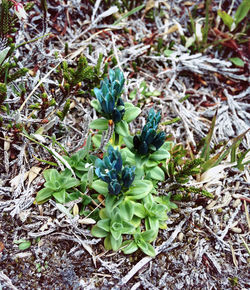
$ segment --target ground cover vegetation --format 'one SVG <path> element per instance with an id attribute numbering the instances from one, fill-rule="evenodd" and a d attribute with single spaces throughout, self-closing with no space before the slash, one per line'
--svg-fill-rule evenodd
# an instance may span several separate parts
<path id="1" fill-rule="evenodd" d="M 2 161 L 0 165 L 0 200 L 1 220 L 0 260 L 3 266 L 0 277 L 3 287 L 14 287 L 21 278 L 21 289 L 44 287 L 74 288 L 130 287 L 179 289 L 197 287 L 246 287 L 249 283 L 243 271 L 249 261 L 249 249 L 248 245 L 250 224 L 248 209 L 249 197 L 246 192 L 248 181 L 249 148 L 248 61 L 249 1 L 203 1 L 182 3 L 178 1 L 103 1 L 63 2 L 47 1 L 23 3 L 7 0 L 2 0 L 0 4 L 0 154 Z M 145 264 L 154 262 L 156 267 L 153 274 L 147 269 L 141 278 L 135 275 Z M 24 280 L 22 267 L 28 267 L 31 281 Z M 57 248 L 53 242 L 67 240 L 66 251 L 61 244 Z M 193 272 L 188 281 L 187 273 L 202 264 L 202 270 Z M 221 276 L 225 276 L 218 282 L 212 275 Z M 52 262 L 53 252 L 57 253 L 57 258 Z M 171 253 L 178 250 L 178 257 Z"/>

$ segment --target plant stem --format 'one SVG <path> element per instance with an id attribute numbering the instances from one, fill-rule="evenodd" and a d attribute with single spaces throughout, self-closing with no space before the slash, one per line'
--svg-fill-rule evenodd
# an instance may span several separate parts
<path id="1" fill-rule="evenodd" d="M 203 35 L 203 40 L 202 42 L 203 46 L 207 44 L 208 33 L 209 27 L 209 10 L 211 2 L 211 0 L 207 0 L 206 3 L 205 21 L 205 25 Z"/>
<path id="2" fill-rule="evenodd" d="M 119 143 L 119 134 L 115 132 L 115 140 L 114 141 L 115 145 L 118 145 Z"/>

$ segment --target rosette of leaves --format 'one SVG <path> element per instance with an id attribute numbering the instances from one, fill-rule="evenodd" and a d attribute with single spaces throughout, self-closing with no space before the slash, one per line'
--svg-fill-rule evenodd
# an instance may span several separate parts
<path id="1" fill-rule="evenodd" d="M 77 179 L 72 177 L 72 172 L 68 169 L 65 170 L 60 173 L 55 169 L 48 169 L 43 172 L 44 177 L 46 181 L 44 184 L 44 188 L 37 193 L 36 200 L 37 203 L 42 203 L 53 197 L 54 197 L 57 202 L 60 203 L 65 203 L 76 199 L 79 198 L 79 192 L 77 191 L 69 192 L 70 188 L 76 187 L 80 185 L 80 181 Z"/>
<path id="2" fill-rule="evenodd" d="M 78 151 L 71 156 L 63 156 L 63 158 L 67 161 L 70 166 L 74 171 L 77 177 L 81 178 L 82 177 L 84 173 L 88 172 L 90 168 L 93 164 L 92 163 L 96 158 L 95 156 L 88 154 L 90 153 L 91 141 L 91 136 L 89 136 L 86 142 L 84 149 L 82 149 Z"/>
<path id="3" fill-rule="evenodd" d="M 170 209 L 164 202 L 158 203 L 155 199 L 152 194 L 148 194 L 143 200 L 143 203 L 139 204 L 140 203 L 136 203 L 135 215 L 141 219 L 145 219 L 145 227 L 147 231 L 151 229 L 154 233 L 154 238 L 156 238 L 158 233 L 159 228 L 161 229 L 165 229 L 166 227 L 166 221 L 168 218 L 167 213 Z"/>
<path id="4" fill-rule="evenodd" d="M 127 240 L 122 243 L 122 250 L 124 253 L 125 254 L 131 254 L 138 250 L 139 249 L 141 249 L 146 255 L 154 257 L 155 256 L 155 252 L 154 247 L 150 244 L 155 238 L 155 232 L 152 230 L 147 230 L 143 232 L 142 233 L 140 227 L 138 227 L 133 235 L 134 240 Z"/>
<path id="5" fill-rule="evenodd" d="M 115 121 L 113 123 L 117 123 L 121 121 L 125 112 L 124 103 L 120 96 L 122 92 L 124 84 L 124 77 L 122 72 L 117 68 L 117 69 L 109 71 L 109 78 L 104 78 L 101 83 L 100 89 L 94 87 L 94 92 L 101 108 L 101 113 L 106 119 Z"/>
<path id="6" fill-rule="evenodd" d="M 138 154 L 142 155 L 146 155 L 153 152 L 157 151 L 163 144 L 166 138 L 166 136 L 165 132 L 161 131 L 157 132 L 159 121 L 160 123 L 161 117 L 160 112 L 156 113 L 155 112 L 153 108 L 149 110 L 149 112 L 146 125 L 144 126 L 140 135 L 138 135 L 134 136 L 133 141 L 134 148 Z"/>
<path id="7" fill-rule="evenodd" d="M 96 167 L 95 172 L 98 177 L 102 180 L 108 184 L 108 192 L 113 195 L 118 195 L 122 189 L 128 190 L 134 180 L 135 176 L 135 166 L 133 167 L 125 166 L 122 170 L 122 158 L 120 152 L 116 150 L 111 146 L 109 146 L 107 151 L 108 155 L 103 158 L 103 160 L 99 159 L 100 158 L 96 159 L 95 166 Z"/>
<path id="8" fill-rule="evenodd" d="M 133 225 L 127 221 L 122 218 L 119 212 L 119 208 L 115 208 L 113 211 L 109 211 L 105 210 L 101 213 L 100 211 L 100 214 L 102 218 L 92 229 L 91 232 L 93 236 L 101 238 L 105 237 L 104 241 L 104 245 L 107 250 L 111 250 L 112 249 L 116 251 L 117 250 L 121 247 L 122 243 L 122 234 L 131 234 L 133 233 L 135 229 Z"/>

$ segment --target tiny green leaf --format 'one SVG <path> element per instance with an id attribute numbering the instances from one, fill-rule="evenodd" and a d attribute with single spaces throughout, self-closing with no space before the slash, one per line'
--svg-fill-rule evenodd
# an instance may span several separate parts
<path id="1" fill-rule="evenodd" d="M 167 49 L 165 50 L 164 51 L 164 55 L 167 57 L 171 56 L 171 54 L 175 51 Z"/>
<path id="2" fill-rule="evenodd" d="M 118 24 L 124 19 L 137 12 L 142 9 L 145 5 L 143 4 L 139 6 L 137 7 L 136 7 L 130 11 L 129 11 L 126 13 L 125 13 L 118 19 L 113 23 L 113 25 L 117 25 Z"/>
<path id="3" fill-rule="evenodd" d="M 29 248 L 30 248 L 31 244 L 31 242 L 30 241 L 26 241 L 21 243 L 20 243 L 18 247 L 19 247 L 19 250 L 25 250 Z"/>
<path id="4" fill-rule="evenodd" d="M 230 30 L 232 25 L 234 21 L 233 18 L 224 11 L 218 10 L 218 15 L 220 16 L 224 23 L 229 29 Z"/>
<path id="5" fill-rule="evenodd" d="M 237 57 L 233 58 L 228 59 L 236 66 L 240 67 L 244 67 L 244 61 L 241 59 Z"/>
<path id="6" fill-rule="evenodd" d="M 148 242 L 152 242 L 155 238 L 155 231 L 153 230 L 147 230 L 149 231 L 145 231 L 141 233 L 141 237 L 142 237 L 144 241 Z"/>
<path id="7" fill-rule="evenodd" d="M 112 250 L 112 247 L 110 239 L 111 235 L 109 234 L 106 238 L 105 236 L 104 242 L 104 246 L 106 250 Z"/>

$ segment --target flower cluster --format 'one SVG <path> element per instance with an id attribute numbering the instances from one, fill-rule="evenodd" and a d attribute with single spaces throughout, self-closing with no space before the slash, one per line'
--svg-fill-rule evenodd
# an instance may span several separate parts
<path id="1" fill-rule="evenodd" d="M 108 148 L 108 155 L 103 158 L 103 160 L 98 158 L 95 163 L 95 167 L 96 167 L 95 171 L 97 176 L 107 183 L 108 183 L 108 187 L 109 193 L 113 195 L 117 195 L 121 192 L 122 188 L 128 189 L 133 182 L 135 177 L 135 167 L 131 167 L 125 166 L 122 170 L 122 160 L 120 152 L 116 150 L 110 145 Z"/>
<path id="2" fill-rule="evenodd" d="M 163 144 L 165 140 L 166 136 L 166 135 L 163 131 L 157 132 L 158 125 L 161 119 L 160 111 L 156 114 L 153 108 L 149 111 L 149 112 L 146 125 L 143 128 L 141 135 L 137 136 L 139 135 L 134 136 L 133 141 L 134 147 L 136 150 L 140 155 L 145 155 L 153 151 L 155 151 L 159 149 Z"/>
<path id="3" fill-rule="evenodd" d="M 96 88 L 95 87 L 94 92 L 100 104 L 101 108 L 101 112 L 103 116 L 107 119 L 112 120 L 116 123 L 121 121 L 125 112 L 124 103 L 120 96 L 122 92 L 124 84 L 124 77 L 122 72 L 117 67 L 117 69 L 109 71 L 109 79 L 105 78 L 101 83 L 100 89 Z"/>

